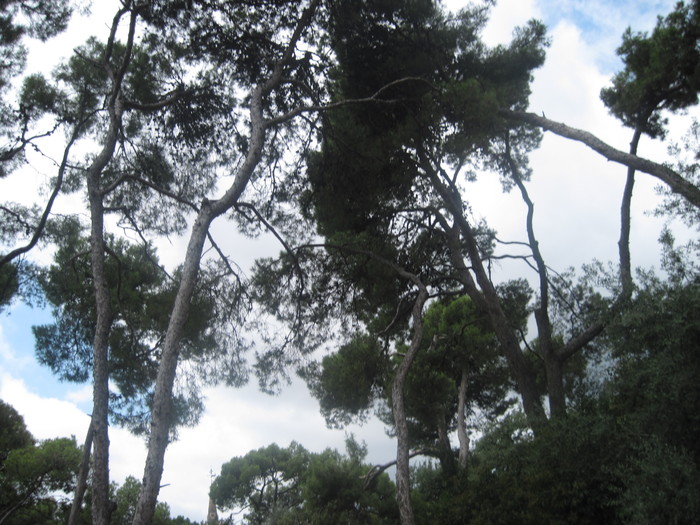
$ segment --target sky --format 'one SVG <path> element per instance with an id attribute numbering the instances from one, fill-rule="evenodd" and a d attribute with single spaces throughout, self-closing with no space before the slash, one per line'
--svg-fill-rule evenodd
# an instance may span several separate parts
<path id="1" fill-rule="evenodd" d="M 615 53 L 625 27 L 647 31 L 653 28 L 657 15 L 669 12 L 675 1 L 529 0 L 500 0 L 483 35 L 490 45 L 507 42 L 515 26 L 535 17 L 547 24 L 551 41 L 545 65 L 535 73 L 530 111 L 592 132 L 618 149 L 626 150 L 632 134 L 609 116 L 598 95 L 621 64 Z M 223 462 L 274 442 L 286 447 L 293 439 L 315 453 L 329 447 L 343 450 L 346 431 L 368 444 L 370 462 L 383 463 L 395 457 L 395 445 L 377 421 L 343 430 L 328 430 L 316 404 L 302 384 L 296 382 L 275 398 L 258 392 L 254 383 L 239 390 L 221 387 L 206 389 L 206 411 L 198 427 L 180 430 L 180 439 L 167 450 L 160 500 L 169 503 L 172 516 L 181 514 L 195 520 L 205 520 L 210 472 L 217 473 Z M 616 259 L 620 200 L 626 169 L 604 160 L 582 145 L 546 133 L 541 148 L 530 157 L 533 173 L 529 188 L 536 207 L 535 226 L 545 258 L 557 270 L 578 266 L 595 258 L 605 261 Z M 90 386 L 60 383 L 35 360 L 31 326 L 51 321 L 49 312 L 15 304 L 0 314 L 0 398 L 14 406 L 24 417 L 29 430 L 39 439 L 74 435 L 80 444 L 84 440 L 91 404 Z M 497 177 L 485 175 L 465 189 L 475 217 L 485 216 L 503 239 L 524 240 L 524 206 L 516 193 L 502 195 Z M 658 266 L 659 256 L 657 241 L 663 221 L 648 215 L 658 201 L 654 179 L 639 175 L 633 203 L 632 257 L 634 266 Z M 94 31 L 104 31 L 110 15 L 96 11 L 89 23 L 80 20 L 70 26 L 69 32 L 45 47 L 31 50 L 29 70 L 51 69 L 58 60 Z M 128 474 L 141 478 L 145 449 L 143 441 L 118 428 L 111 428 L 111 478 L 120 483 Z M 256 256 L 274 254 L 280 249 L 269 241 L 259 242 L 229 236 L 225 249 L 239 255 L 238 264 L 247 269 Z M 645 138 L 640 145 L 640 155 L 659 160 L 664 158 L 665 146 Z M 161 244 L 165 256 L 176 260 L 185 248 L 183 239 Z M 688 124 L 689 116 L 672 120 L 671 136 L 680 137 Z M 36 197 L 16 186 L 0 186 L 0 192 L 15 191 L 18 200 Z M 42 181 L 47 168 L 37 161 L 28 176 Z M 503 263 L 505 273 L 532 277 L 526 269 Z M 85 207 L 79 199 L 62 203 L 66 208 Z M 455 10 L 466 2 L 453 0 L 444 4 Z M 216 223 L 213 230 L 223 232 L 226 224 Z M 100 1 L 100 7 L 117 2 Z"/>

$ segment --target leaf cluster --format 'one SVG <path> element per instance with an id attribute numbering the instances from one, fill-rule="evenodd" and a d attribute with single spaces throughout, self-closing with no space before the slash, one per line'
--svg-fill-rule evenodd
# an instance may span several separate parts
<path id="1" fill-rule="evenodd" d="M 601 98 L 611 112 L 627 126 L 642 131 L 652 137 L 663 137 L 666 120 L 661 115 L 662 110 L 677 111 L 697 104 L 700 85 L 700 52 L 697 47 L 700 36 L 700 14 L 697 0 L 686 4 L 679 1 L 674 10 L 665 17 L 659 17 L 652 34 L 633 32 L 629 27 L 623 35 L 623 41 L 617 52 L 624 62 L 625 68 L 614 76 L 612 86 L 601 91 Z"/>

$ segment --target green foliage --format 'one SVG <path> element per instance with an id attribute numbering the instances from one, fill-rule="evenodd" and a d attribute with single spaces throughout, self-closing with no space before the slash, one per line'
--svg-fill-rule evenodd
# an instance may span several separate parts
<path id="1" fill-rule="evenodd" d="M 433 302 L 424 315 L 424 333 L 423 345 L 409 371 L 405 391 L 406 413 L 412 447 L 426 447 L 439 457 L 443 468 L 455 463 L 455 455 L 446 439 L 448 433 L 454 430 L 457 424 L 458 391 L 462 380 L 466 377 L 465 417 L 469 420 L 471 416 L 490 419 L 503 414 L 511 404 L 507 394 L 511 386 L 504 360 L 499 355 L 495 336 L 488 328 L 484 319 L 479 318 L 469 298 L 465 296 Z M 393 416 L 388 408 L 392 405 L 391 395 L 395 361 L 402 358 L 404 346 L 400 340 L 396 343 L 395 353 L 389 354 L 390 343 L 382 343 L 378 338 L 367 334 L 358 334 L 335 352 L 324 357 L 317 370 L 307 377 L 312 393 L 318 400 L 327 424 L 333 427 L 341 427 L 355 421 L 364 421 L 372 410 L 390 427 L 394 425 Z M 512 297 L 507 301 L 513 311 L 524 307 L 513 303 Z M 525 295 L 520 300 L 528 301 L 529 295 L 521 290 Z"/>
<path id="2" fill-rule="evenodd" d="M 75 477 L 78 471 L 81 454 L 74 438 L 56 438 L 10 450 L 1 466 L 0 473 L 0 520 L 11 525 L 38 523 L 55 524 L 65 509 L 68 494 L 73 490 Z"/>
<path id="3" fill-rule="evenodd" d="M 651 432 L 666 446 L 684 451 L 692 456 L 696 465 L 700 465 L 700 416 L 695 408 L 700 402 L 700 390 L 697 379 L 700 369 L 700 325 L 697 320 L 700 309 L 700 287 L 697 282 L 669 285 L 650 278 L 640 291 L 631 308 L 623 315 L 618 324 L 612 326 L 609 334 L 618 360 L 615 381 L 611 387 L 611 410 L 645 434 Z"/>
<path id="4" fill-rule="evenodd" d="M 113 513 L 110 522 L 113 525 L 131 525 L 134 516 L 142 483 L 132 476 L 128 476 L 122 485 L 117 487 L 114 493 L 114 500 L 116 503 L 116 508 Z M 152 522 L 152 525 L 168 525 L 172 523 L 169 508 L 167 504 L 161 502 L 157 504 Z M 114 490 L 114 485 L 111 490 Z"/>
<path id="5" fill-rule="evenodd" d="M 122 239 L 111 239 L 106 262 L 107 276 L 111 296 L 112 326 L 109 339 L 110 377 L 116 389 L 112 394 L 111 404 L 112 416 L 117 423 L 124 424 L 136 432 L 146 432 L 150 399 L 157 372 L 159 355 L 178 281 L 169 279 L 159 265 L 152 248 L 130 244 Z M 38 360 L 49 367 L 61 379 L 74 382 L 85 382 L 90 378 L 92 367 L 92 345 L 94 337 L 95 302 L 90 265 L 88 240 L 80 236 L 78 224 L 68 222 L 65 227 L 62 243 L 55 255 L 55 262 L 42 279 L 43 290 L 54 311 L 55 323 L 33 327 Z M 206 291 L 206 270 L 204 280 L 195 298 L 192 312 L 186 324 L 181 352 L 182 358 L 196 366 L 197 362 L 207 363 L 211 354 L 218 355 L 225 350 L 222 346 L 225 340 L 218 335 L 213 320 L 216 308 L 226 308 L 225 297 L 215 298 L 217 287 L 213 285 Z M 202 409 L 196 382 L 190 382 L 188 390 L 176 394 L 175 405 L 178 423 L 189 424 L 195 423 Z M 238 368 L 226 371 L 230 383 L 237 384 L 246 373 L 235 363 L 231 363 Z M 216 380 L 216 375 L 212 370 L 211 379 Z"/>
<path id="6" fill-rule="evenodd" d="M 413 497 L 417 518 L 426 523 L 494 524 L 524 523 L 583 524 L 606 523 L 697 523 L 700 506 L 698 481 L 700 421 L 697 416 L 700 366 L 698 362 L 698 318 L 700 290 L 695 282 L 663 282 L 646 275 L 629 308 L 609 328 L 604 343 L 609 352 L 608 365 L 614 372 L 598 390 L 584 392 L 565 417 L 552 419 L 532 432 L 523 415 L 517 412 L 491 424 L 472 451 L 467 471 L 455 474 L 439 466 L 428 464 L 415 468 Z"/>
<path id="7" fill-rule="evenodd" d="M 628 127 L 639 129 L 652 137 L 663 136 L 665 122 L 661 110 L 677 111 L 697 104 L 700 85 L 700 51 L 698 47 L 700 36 L 700 15 L 697 1 L 692 1 L 688 6 L 679 1 L 673 12 L 665 17 L 660 17 L 651 35 L 644 33 L 634 33 L 629 27 L 623 36 L 623 42 L 617 51 L 626 67 L 613 78 L 613 86 L 602 90 L 601 97 L 612 113 Z"/>
<path id="8" fill-rule="evenodd" d="M 622 487 L 616 503 L 619 507 L 619 513 L 622 523 L 643 525 L 662 524 L 688 524 L 697 523 L 700 519 L 700 472 L 697 461 L 685 449 L 679 449 L 658 440 L 655 435 L 635 444 L 631 444 L 629 457 L 621 466 L 619 472 Z"/>
<path id="9" fill-rule="evenodd" d="M 348 424 L 354 419 L 364 420 L 377 397 L 381 395 L 385 376 L 389 369 L 388 356 L 377 339 L 366 334 L 358 336 L 345 345 L 341 346 L 337 352 L 323 357 L 320 374 L 311 386 L 312 393 L 319 401 L 322 413 L 330 426 L 339 427 Z"/>
<path id="10" fill-rule="evenodd" d="M 700 186 L 700 132 L 700 123 L 694 119 L 688 130 L 679 143 L 669 146 L 668 151 L 672 159 L 673 167 L 686 180 L 696 186 Z M 681 198 L 666 188 L 657 188 L 658 192 L 664 196 L 664 202 L 655 210 L 655 214 L 672 218 L 681 219 L 686 225 L 697 229 L 700 225 L 700 211 L 685 199 Z M 691 241 L 689 247 L 691 252 L 698 252 L 697 241 Z M 690 260 L 697 259 L 696 254 L 692 253 Z"/>
<path id="11" fill-rule="evenodd" d="M 3 65 L 0 74 L 0 94 L 7 86 L 11 78 L 23 69 L 26 50 L 22 44 L 22 40 L 25 35 L 42 40 L 46 40 L 65 30 L 72 12 L 72 6 L 70 0 L 4 0 L 0 6 L 0 60 Z"/>
<path id="12" fill-rule="evenodd" d="M 29 447 L 34 444 L 34 440 L 31 434 L 27 429 L 22 416 L 10 405 L 0 399 L 0 469 L 12 450 Z"/>
<path id="13" fill-rule="evenodd" d="M 0 311 L 12 301 L 19 291 L 18 266 L 14 264 L 5 264 L 0 267 Z"/>
<path id="14" fill-rule="evenodd" d="M 267 517 L 293 508 L 301 503 L 299 486 L 303 472 L 308 468 L 308 451 L 293 441 L 285 450 L 274 444 L 250 452 L 242 457 L 237 457 L 222 465 L 221 473 L 212 484 L 211 495 L 217 505 L 229 509 L 238 508 L 247 509 L 246 522 L 253 524 L 264 523 Z"/>
<path id="15" fill-rule="evenodd" d="M 245 511 L 244 523 L 255 524 L 274 522 L 282 524 L 305 523 L 314 524 L 337 523 L 350 525 L 395 523 L 398 516 L 394 498 L 394 486 L 385 473 L 376 477 L 370 487 L 365 484 L 365 476 L 371 469 L 362 462 L 367 451 L 350 437 L 347 443 L 348 455 L 344 456 L 333 450 L 328 449 L 318 454 L 310 453 L 294 442 L 285 449 L 273 444 L 233 459 L 223 465 L 221 472 L 212 485 L 211 494 L 218 506 L 229 509 L 237 508 Z"/>
<path id="16" fill-rule="evenodd" d="M 394 485 L 386 475 L 379 476 L 369 488 L 362 482 L 370 467 L 362 464 L 363 457 L 346 457 L 333 450 L 328 449 L 319 454 L 312 454 L 308 470 L 303 480 L 302 493 L 304 500 L 302 516 L 306 523 L 340 523 L 350 525 L 396 523 L 398 516 L 394 496 Z"/>

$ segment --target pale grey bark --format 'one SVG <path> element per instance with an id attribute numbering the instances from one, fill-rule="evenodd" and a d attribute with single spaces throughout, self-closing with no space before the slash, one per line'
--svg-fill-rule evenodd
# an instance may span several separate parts
<path id="1" fill-rule="evenodd" d="M 111 93 L 107 103 L 109 126 L 101 150 L 93 160 L 87 171 L 87 188 L 91 222 L 90 253 L 96 312 L 95 331 L 93 343 L 93 408 L 92 419 L 93 433 L 92 516 L 94 525 L 109 525 L 111 510 L 109 500 L 109 438 L 108 433 L 109 387 L 108 340 L 112 323 L 111 302 L 105 266 L 104 217 L 103 190 L 101 186 L 102 173 L 113 157 L 124 110 L 121 90 L 122 82 L 130 56 L 134 37 L 137 14 L 132 11 L 124 56 L 120 69 L 116 72 L 110 65 L 116 32 L 122 17 L 131 10 L 126 5 L 115 14 L 102 65 L 111 82 Z"/>

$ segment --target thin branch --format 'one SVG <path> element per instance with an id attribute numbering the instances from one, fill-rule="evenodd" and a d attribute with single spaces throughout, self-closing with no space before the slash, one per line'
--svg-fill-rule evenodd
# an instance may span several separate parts
<path id="1" fill-rule="evenodd" d="M 234 276 L 238 282 L 239 286 L 242 286 L 241 278 L 239 272 L 235 271 L 230 262 L 219 246 L 215 241 L 213 237 L 209 231 L 207 234 L 207 238 L 214 249 L 218 254 L 221 259 L 227 268 L 230 274 Z"/>
<path id="2" fill-rule="evenodd" d="M 363 480 L 364 478 L 363 489 L 367 491 L 379 475 L 392 466 L 396 465 L 397 461 L 396 458 L 386 463 L 374 465 L 370 469 L 362 478 Z M 409 459 L 418 456 L 427 456 L 437 458 L 439 457 L 439 453 L 434 448 L 425 447 L 411 451 L 408 454 Z"/>
<path id="3" fill-rule="evenodd" d="M 0 259 L 0 267 L 8 263 L 17 257 L 31 250 L 38 242 L 43 232 L 52 209 L 53 204 L 61 189 L 63 182 L 69 154 L 72 147 L 78 137 L 82 123 L 76 125 L 65 149 L 58 173 L 57 179 L 52 192 L 33 235 L 28 244 L 13 250 Z"/>
<path id="4" fill-rule="evenodd" d="M 292 258 L 303 287 L 303 276 L 304 274 L 298 259 L 294 251 L 269 221 L 266 220 L 253 204 L 245 202 L 237 202 L 235 206 L 237 208 L 245 208 L 251 210 L 268 231 L 273 234 L 283 247 L 285 250 Z"/>
<path id="5" fill-rule="evenodd" d="M 182 96 L 185 91 L 178 87 L 177 89 L 169 93 L 159 101 L 151 103 L 139 103 L 125 99 L 124 104 L 125 109 L 130 110 L 138 110 L 144 112 L 151 112 L 159 110 L 171 105 L 175 102 Z"/>
<path id="6" fill-rule="evenodd" d="M 179 195 L 159 186 L 148 180 L 138 176 L 130 174 L 127 174 L 120 177 L 111 184 L 102 190 L 102 195 L 105 196 L 115 190 L 125 182 L 128 180 L 132 180 L 150 188 L 160 194 L 166 196 L 179 203 L 191 208 L 194 212 L 199 212 L 199 207 L 195 204 Z"/>
<path id="7" fill-rule="evenodd" d="M 395 99 L 384 99 L 378 98 L 383 92 L 394 86 L 411 81 L 418 81 L 426 84 L 433 88 L 433 86 L 425 79 L 418 77 L 402 77 L 383 86 L 373 94 L 367 97 L 354 99 L 348 99 L 324 105 L 315 105 L 299 107 L 279 116 L 265 121 L 267 127 L 273 126 L 287 121 L 303 113 L 318 112 L 323 112 L 354 104 L 361 104 L 370 102 L 379 103 L 387 103 L 392 104 L 398 101 Z"/>

